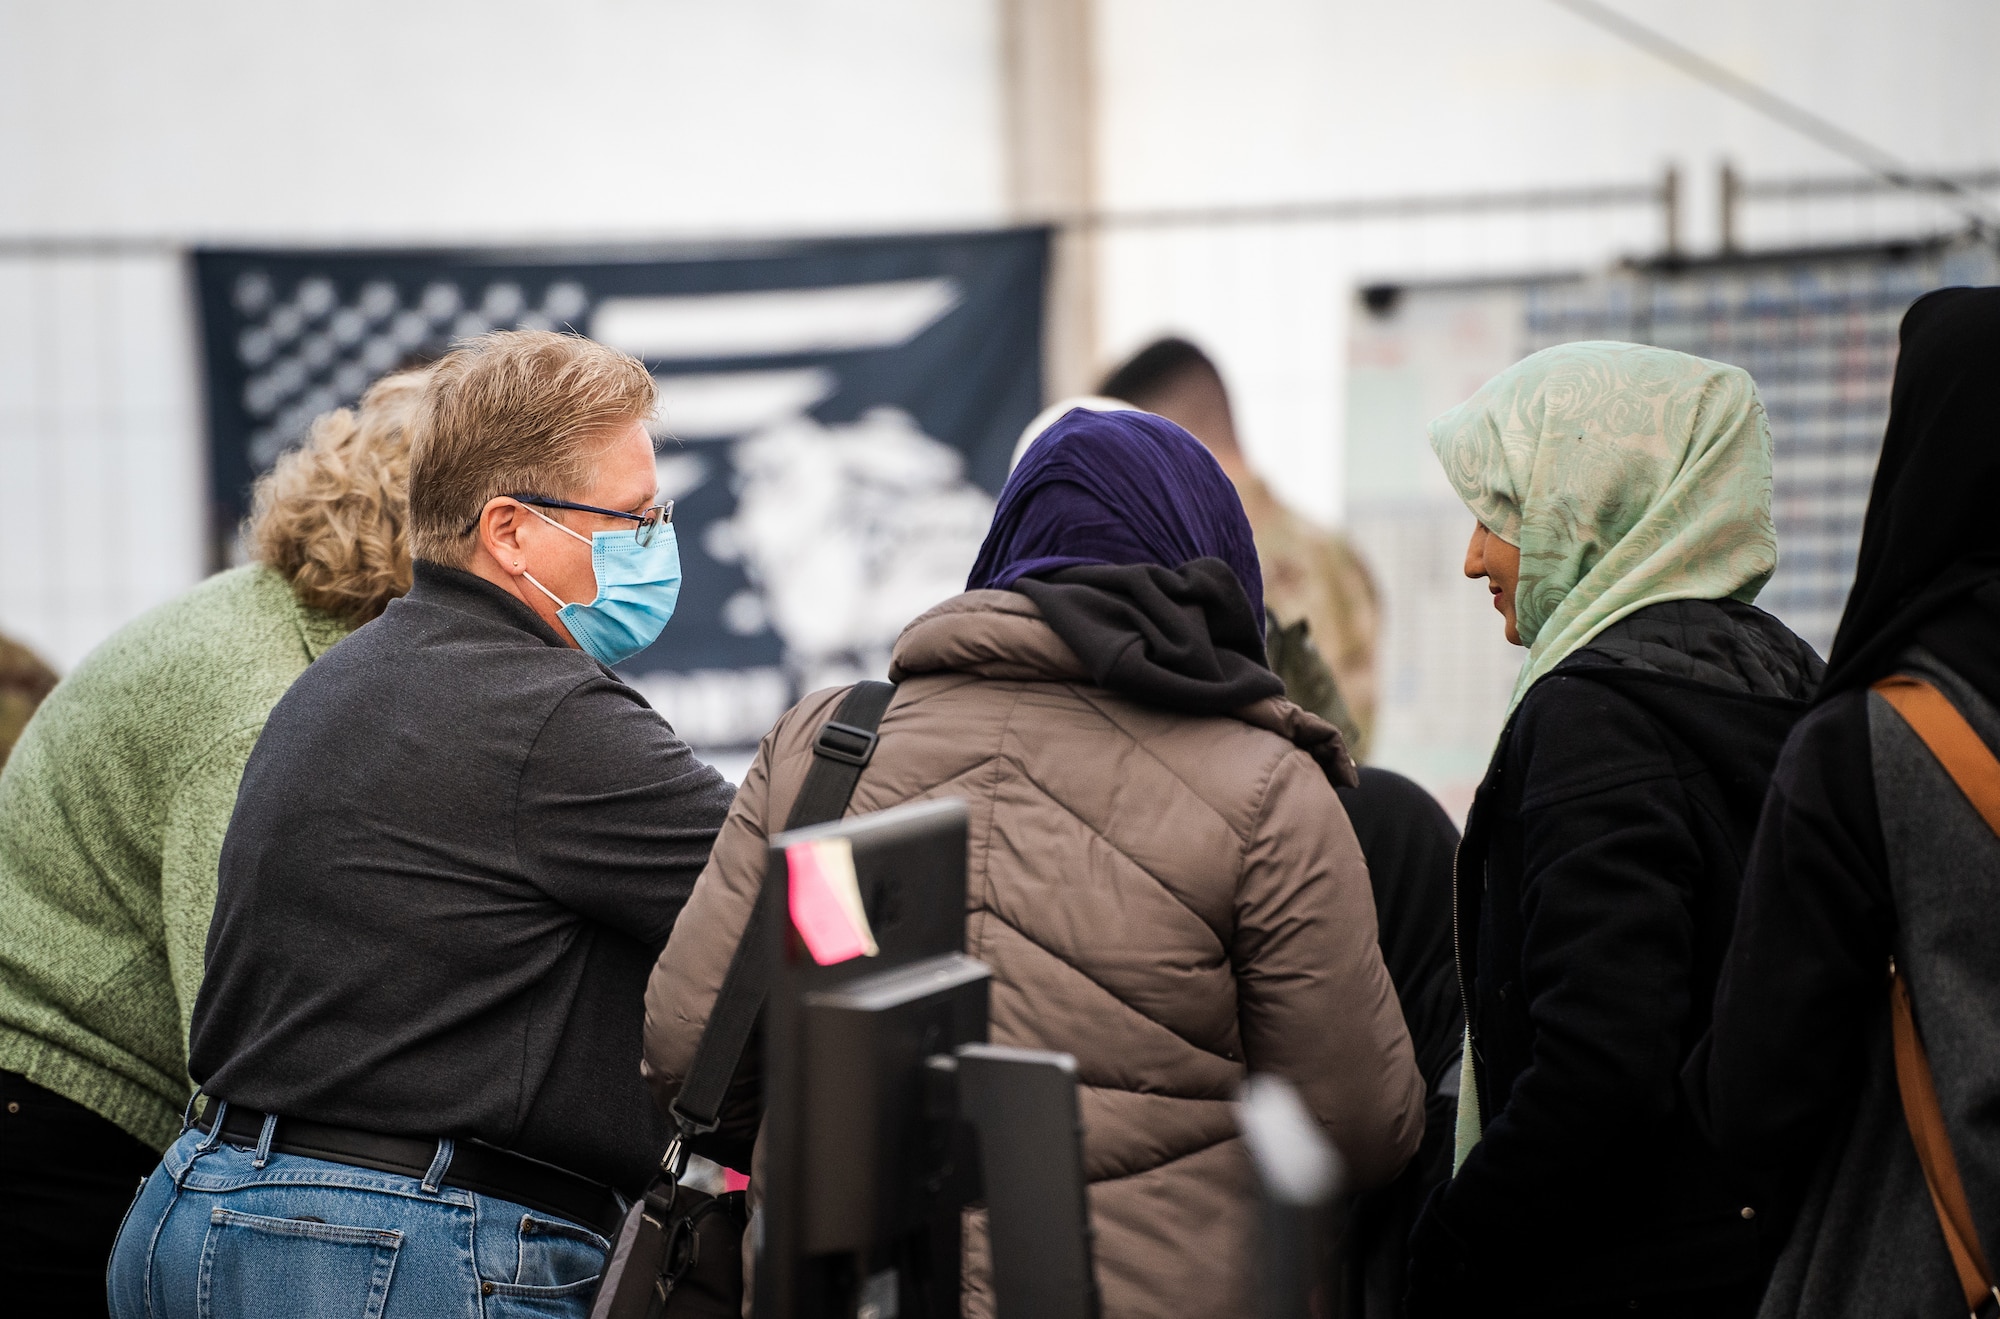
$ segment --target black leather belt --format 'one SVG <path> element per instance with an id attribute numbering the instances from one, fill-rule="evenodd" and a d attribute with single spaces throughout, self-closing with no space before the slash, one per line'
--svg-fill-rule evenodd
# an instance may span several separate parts
<path id="1" fill-rule="evenodd" d="M 627 1205 L 611 1188 L 547 1163 L 478 1142 L 458 1140 L 440 1184 L 508 1201 L 585 1226 L 610 1239 L 615 1239 Z M 437 1141 L 387 1135 L 279 1116 L 270 1148 L 273 1152 L 323 1160 L 422 1179 L 431 1168 L 437 1151 Z M 267 1115 L 231 1106 L 226 1110 L 221 1139 L 244 1148 L 256 1148 Z M 212 1128 L 213 1101 L 195 1125 L 205 1133 Z"/>

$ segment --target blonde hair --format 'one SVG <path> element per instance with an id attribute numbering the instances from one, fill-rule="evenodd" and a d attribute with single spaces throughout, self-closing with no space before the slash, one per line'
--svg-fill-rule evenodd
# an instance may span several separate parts
<path id="1" fill-rule="evenodd" d="M 338 409 L 315 420 L 306 444 L 282 456 L 272 470 L 257 482 L 246 537 L 254 557 L 284 576 L 302 603 L 357 626 L 372 619 L 411 586 L 411 564 L 407 539 L 409 459 L 408 426 L 422 397 L 428 370 L 386 375 L 367 390 L 357 410 Z"/>
<path id="2" fill-rule="evenodd" d="M 489 333 L 463 342 L 434 366 L 413 426 L 410 487 L 411 539 L 416 557 L 462 568 L 473 548 L 465 530 L 494 496 L 518 492 L 565 498 L 588 483 L 593 462 L 611 438 L 610 428 L 650 417 L 658 403 L 655 384 L 642 362 L 577 335 L 520 330 Z"/>

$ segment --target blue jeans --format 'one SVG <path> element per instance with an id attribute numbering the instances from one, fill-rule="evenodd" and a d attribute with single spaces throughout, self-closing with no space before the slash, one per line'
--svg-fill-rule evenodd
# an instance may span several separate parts
<path id="1" fill-rule="evenodd" d="M 244 1149 L 189 1129 L 170 1147 L 129 1208 L 113 1251 L 107 1280 L 113 1319 L 277 1319 L 584 1319 L 605 1261 L 607 1241 L 586 1227 L 506 1201 L 439 1184 L 452 1144 L 445 1140 L 429 1175 L 414 1178 L 310 1158 Z"/>

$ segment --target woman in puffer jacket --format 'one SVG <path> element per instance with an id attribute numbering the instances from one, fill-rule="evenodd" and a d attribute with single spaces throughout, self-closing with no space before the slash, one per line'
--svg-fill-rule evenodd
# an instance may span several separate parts
<path id="1" fill-rule="evenodd" d="M 1231 1103 L 1251 1071 L 1288 1077 L 1343 1155 L 1355 1190 L 1392 1179 L 1422 1138 L 1424 1086 L 1381 954 L 1366 867 L 1333 785 L 1354 779 L 1337 731 L 1291 704 L 1263 660 L 1261 581 L 1247 520 L 1226 475 L 1186 431 L 1149 413 L 1074 410 L 1050 425 L 1008 481 L 966 591 L 913 621 L 897 641 L 890 674 L 898 687 L 848 811 L 866 813 L 925 798 L 960 797 L 970 803 L 967 952 L 993 967 L 991 1038 L 997 1044 L 1068 1051 L 1078 1063 L 1098 1281 L 1106 1319 L 1250 1313 L 1254 1194 Z M 766 838 L 784 822 L 812 759 L 811 741 L 845 692 L 810 695 L 769 733 L 648 987 L 645 1046 L 648 1072 L 663 1106 L 677 1093 L 764 874 Z M 967 1314 L 992 1313 L 978 1230 L 967 1241 Z"/>

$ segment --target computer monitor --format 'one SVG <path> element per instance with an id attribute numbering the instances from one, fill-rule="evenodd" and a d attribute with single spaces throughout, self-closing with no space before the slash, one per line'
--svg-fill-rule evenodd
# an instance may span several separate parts
<path id="1" fill-rule="evenodd" d="M 977 1192 L 976 1160 L 949 1080 L 925 1061 L 987 1038 L 988 968 L 964 955 L 967 807 L 955 798 L 914 804 L 772 837 L 765 883 L 781 887 L 766 906 L 774 925 L 764 942 L 775 958 L 766 1021 L 765 1195 L 758 1217 L 755 1310 L 764 1319 L 950 1319 L 959 1313 L 960 1211 Z M 851 855 L 853 877 L 876 952 L 822 965 L 795 924 L 790 903 L 793 848 L 819 842 Z"/>

